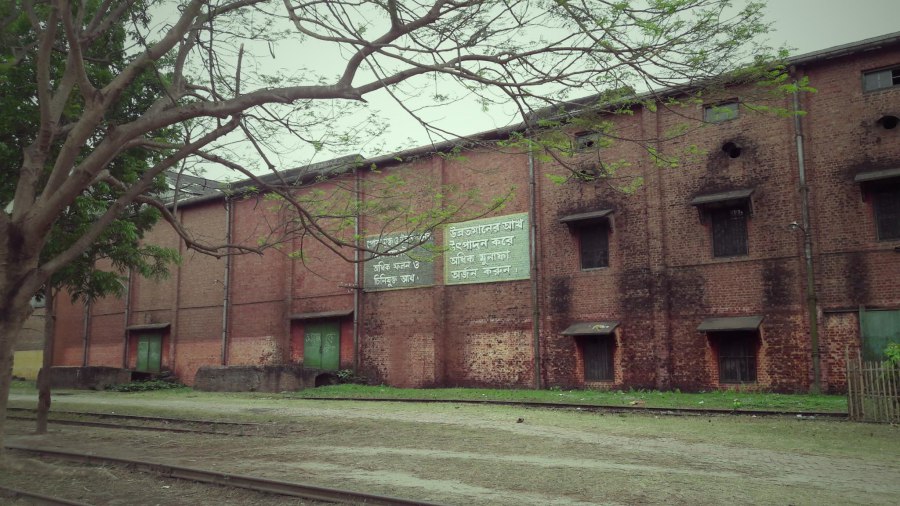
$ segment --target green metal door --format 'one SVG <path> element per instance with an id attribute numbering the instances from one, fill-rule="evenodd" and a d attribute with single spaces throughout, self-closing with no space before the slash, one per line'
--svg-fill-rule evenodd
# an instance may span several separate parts
<path id="1" fill-rule="evenodd" d="M 145 372 L 159 372 L 161 367 L 161 344 L 162 336 L 158 334 L 144 334 L 139 336 L 137 351 L 137 370 Z"/>
<path id="2" fill-rule="evenodd" d="M 304 332 L 304 367 L 317 368 L 325 370 L 337 370 L 339 366 L 339 351 L 340 333 L 339 322 L 329 323 L 306 324 Z"/>
<path id="3" fill-rule="evenodd" d="M 888 344 L 892 342 L 900 342 L 900 310 L 883 310 L 867 311 L 861 307 L 860 314 L 862 356 L 863 360 L 885 360 L 884 351 Z"/>

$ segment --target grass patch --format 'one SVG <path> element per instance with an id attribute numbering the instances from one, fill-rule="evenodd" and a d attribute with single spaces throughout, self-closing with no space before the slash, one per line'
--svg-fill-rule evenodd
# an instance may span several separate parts
<path id="1" fill-rule="evenodd" d="M 495 389 L 453 388 L 419 389 L 343 384 L 283 393 L 213 393 L 197 392 L 187 387 L 164 390 L 143 391 L 130 393 L 151 399 L 187 397 L 214 395 L 218 398 L 254 399 L 302 398 L 315 399 L 320 398 L 442 400 L 529 402 L 539 402 L 551 404 L 578 404 L 602 406 L 631 407 L 722 409 L 739 411 L 752 410 L 847 413 L 846 397 L 841 395 L 786 394 L 730 391 L 719 391 L 692 393 L 669 391 L 628 390 L 624 391 Z M 13 391 L 19 393 L 34 392 L 34 382 L 14 381 L 12 385 Z M 95 393 L 104 396 L 114 396 L 120 394 L 108 391 Z"/>
<path id="2" fill-rule="evenodd" d="M 182 389 L 187 388 L 183 384 L 175 382 L 162 380 L 150 380 L 146 381 L 138 381 L 122 384 L 109 385 L 106 390 L 117 392 L 144 392 L 160 390 L 165 390 Z"/>
<path id="3" fill-rule="evenodd" d="M 289 396 L 301 398 L 333 398 L 338 397 L 355 398 L 417 399 L 440 400 L 483 400 L 521 402 L 542 402 L 552 404 L 576 404 L 614 406 L 636 406 L 666 408 L 704 408 L 713 409 L 830 412 L 847 412 L 846 396 L 835 395 L 785 394 L 726 391 L 687 393 L 676 391 L 651 391 L 639 390 L 617 391 L 567 390 L 478 389 L 474 388 L 406 389 L 383 386 L 334 385 L 294 392 Z"/>
<path id="4" fill-rule="evenodd" d="M 11 392 L 27 392 L 36 390 L 36 382 L 29 380 L 22 380 L 16 379 L 11 382 L 10 387 Z"/>

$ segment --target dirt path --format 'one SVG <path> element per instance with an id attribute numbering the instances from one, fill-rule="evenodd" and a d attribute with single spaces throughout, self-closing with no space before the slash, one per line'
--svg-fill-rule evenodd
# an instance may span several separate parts
<path id="1" fill-rule="evenodd" d="M 120 412 L 153 410 L 208 419 L 236 419 L 273 422 L 265 437 L 224 437 L 57 427 L 48 436 L 28 436 L 26 425 L 12 424 L 10 443 L 96 451 L 100 454 L 144 458 L 184 465 L 297 481 L 452 504 L 770 504 L 891 504 L 900 496 L 900 429 L 884 426 L 778 418 L 684 417 L 658 417 L 643 415 L 602 415 L 565 411 L 526 410 L 521 408 L 456 405 L 420 405 L 198 396 L 172 399 L 81 394 L 57 398 L 56 408 L 78 407 Z M 14 404 L 32 402 L 28 396 L 14 395 Z"/>

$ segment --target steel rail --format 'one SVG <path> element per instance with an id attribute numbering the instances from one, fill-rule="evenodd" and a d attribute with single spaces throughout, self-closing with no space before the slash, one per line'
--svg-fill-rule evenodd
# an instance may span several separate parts
<path id="1" fill-rule="evenodd" d="M 59 425 L 67 425 L 130 430 L 183 433 L 240 436 L 244 434 L 227 432 L 197 429 L 193 429 L 173 427 L 144 426 L 136 425 L 127 425 L 111 423 L 72 420 L 48 419 L 48 423 Z M 17 416 L 7 416 L 7 420 L 34 421 L 34 418 Z"/>
<path id="2" fill-rule="evenodd" d="M 394 506 L 419 505 L 438 505 L 433 503 L 324 487 L 293 482 L 289 482 L 257 477 L 159 463 L 59 450 L 54 450 L 9 444 L 4 447 L 16 451 L 32 453 L 48 457 L 88 464 L 113 465 L 154 473 L 164 477 L 188 480 L 198 482 L 245 489 L 274 494 L 335 503 Z"/>
<path id="3" fill-rule="evenodd" d="M 377 402 L 416 403 L 490 405 L 533 408 L 542 409 L 559 409 L 595 412 L 599 411 L 620 413 L 631 412 L 642 412 L 667 414 L 720 415 L 790 416 L 814 418 L 838 418 L 847 419 L 848 414 L 844 412 L 829 412 L 774 410 L 762 410 L 711 408 L 682 408 L 664 407 L 599 405 L 595 404 L 561 403 L 518 401 L 475 400 L 469 399 L 413 399 L 377 398 L 319 397 L 291 397 L 290 400 L 356 401 Z"/>
<path id="4" fill-rule="evenodd" d="M 90 506 L 89 504 L 41 494 L 4 486 L 0 485 L 0 497 L 11 499 L 17 499 L 22 498 L 29 499 L 32 503 L 43 506 Z"/>
<path id="5" fill-rule="evenodd" d="M 744 409 L 668 407 L 626 406 L 570 403 L 557 403 L 522 401 L 508 401 L 461 399 L 412 399 L 378 398 L 324 397 L 290 397 L 286 400 L 358 401 L 367 402 L 379 402 L 453 404 L 490 405 L 534 408 L 539 409 L 561 409 L 594 412 L 602 411 L 618 413 L 641 412 L 666 414 L 706 415 L 716 415 L 785 416 L 816 418 L 847 419 L 849 415 L 845 412 L 798 411 L 790 410 L 756 410 Z M 222 421 L 224 422 L 142 416 L 97 413 L 53 411 L 53 413 L 129 419 L 163 421 L 185 423 L 261 426 L 267 426 L 262 424 Z M 34 412 L 29 408 L 8 408 L 9 411 L 20 410 Z"/>
<path id="6" fill-rule="evenodd" d="M 89 412 L 69 411 L 51 410 L 49 414 L 84 416 L 89 416 L 101 418 L 124 419 L 142 421 L 150 421 L 174 423 L 188 423 L 212 425 L 225 425 L 255 427 L 265 427 L 267 424 L 248 422 L 219 421 L 198 419 L 182 419 L 178 418 L 122 414 Z M 6 411 L 29 412 L 34 413 L 37 409 L 29 408 L 24 408 L 8 407 Z"/>

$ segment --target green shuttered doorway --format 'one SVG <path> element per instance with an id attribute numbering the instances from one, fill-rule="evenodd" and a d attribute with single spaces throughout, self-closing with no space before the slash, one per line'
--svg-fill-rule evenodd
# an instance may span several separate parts
<path id="1" fill-rule="evenodd" d="M 339 322 L 328 322 L 324 323 L 306 323 L 304 330 L 304 356 L 303 361 L 304 367 L 326 370 L 338 370 L 340 362 L 339 358 L 340 326 Z"/>
<path id="2" fill-rule="evenodd" d="M 137 365 L 136 370 L 144 372 L 159 372 L 161 368 L 162 335 L 157 333 L 147 333 L 139 335 L 137 350 Z"/>

